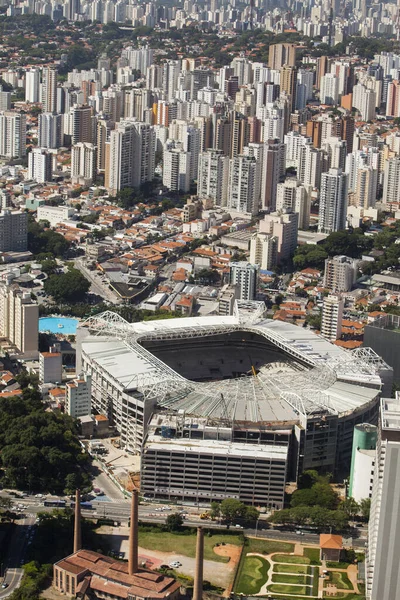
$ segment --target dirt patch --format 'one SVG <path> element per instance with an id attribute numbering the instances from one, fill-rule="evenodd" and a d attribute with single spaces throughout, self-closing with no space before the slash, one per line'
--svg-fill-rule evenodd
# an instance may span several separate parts
<path id="1" fill-rule="evenodd" d="M 214 546 L 213 550 L 215 554 L 220 555 L 218 556 L 228 557 L 233 564 L 237 564 L 240 558 L 241 552 L 242 547 L 232 544 L 226 544 L 224 545 Z"/>

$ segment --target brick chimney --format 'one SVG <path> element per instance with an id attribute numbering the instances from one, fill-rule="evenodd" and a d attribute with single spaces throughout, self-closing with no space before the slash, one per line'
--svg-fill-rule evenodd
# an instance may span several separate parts
<path id="1" fill-rule="evenodd" d="M 77 489 L 75 499 L 75 508 L 74 531 L 74 539 L 73 552 L 75 553 L 79 551 L 82 547 L 81 534 L 81 504 L 80 491 L 81 490 Z"/>
<path id="2" fill-rule="evenodd" d="M 139 504 L 138 491 L 133 489 L 132 494 L 130 520 L 129 548 L 128 567 L 128 571 L 129 575 L 132 575 L 138 571 L 138 508 Z"/>

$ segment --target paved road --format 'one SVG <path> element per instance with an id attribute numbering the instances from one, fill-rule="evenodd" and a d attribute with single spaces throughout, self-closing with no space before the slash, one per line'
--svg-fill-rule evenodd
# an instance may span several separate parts
<path id="1" fill-rule="evenodd" d="M 109 499 L 113 501 L 124 500 L 125 497 L 123 493 L 113 482 L 107 474 L 102 471 L 93 479 L 93 487 L 96 488 L 96 487 L 100 488 Z M 99 471 L 102 469 L 99 462 L 94 459 L 94 465 L 98 467 Z"/>
<path id="2" fill-rule="evenodd" d="M 16 522 L 7 557 L 3 565 L 4 582 L 9 583 L 6 589 L 0 589 L 0 599 L 6 598 L 11 595 L 14 590 L 19 587 L 23 574 L 22 566 L 28 545 L 29 538 L 34 532 L 33 526 L 35 522 L 35 516 L 30 515 L 20 521 Z"/>
<path id="3" fill-rule="evenodd" d="M 82 258 L 77 258 L 74 262 L 77 269 L 90 281 L 91 285 L 91 291 L 95 294 L 114 304 L 120 304 L 121 300 L 107 285 L 103 283 L 98 275 L 98 271 L 90 271 L 86 266 Z"/>

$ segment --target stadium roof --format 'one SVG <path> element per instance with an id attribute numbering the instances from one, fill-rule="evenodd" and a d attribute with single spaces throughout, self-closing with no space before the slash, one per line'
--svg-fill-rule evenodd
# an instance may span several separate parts
<path id="1" fill-rule="evenodd" d="M 360 348 L 351 352 L 332 344 L 310 330 L 286 323 L 263 318 L 264 304 L 256 302 L 245 303 L 237 301 L 234 316 L 213 316 L 171 319 L 130 324 L 114 313 L 106 312 L 85 321 L 78 331 L 78 341 L 86 358 L 97 363 L 125 391 L 137 391 L 165 408 L 199 416 L 249 422 L 262 422 L 299 421 L 299 415 L 329 414 L 346 414 L 370 402 L 377 396 L 382 384 L 380 373 L 391 369 L 369 348 Z M 197 382 L 186 379 L 141 345 L 142 341 L 199 338 L 230 333 L 235 331 L 245 331 L 262 336 L 294 361 L 275 362 L 262 366 L 257 375 L 209 382 Z"/>

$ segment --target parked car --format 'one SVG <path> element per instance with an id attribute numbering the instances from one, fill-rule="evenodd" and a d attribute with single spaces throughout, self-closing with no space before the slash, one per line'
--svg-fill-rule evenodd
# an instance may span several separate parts
<path id="1" fill-rule="evenodd" d="M 178 561 L 174 561 L 169 564 L 169 567 L 173 568 L 177 568 L 183 565 Z"/>

